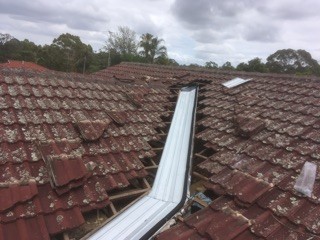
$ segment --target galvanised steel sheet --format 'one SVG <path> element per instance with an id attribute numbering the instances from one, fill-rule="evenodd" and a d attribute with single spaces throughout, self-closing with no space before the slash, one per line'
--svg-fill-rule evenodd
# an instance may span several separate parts
<path id="1" fill-rule="evenodd" d="M 161 227 L 168 217 L 172 216 L 178 210 L 185 200 L 189 176 L 189 168 L 192 152 L 194 123 L 197 95 L 197 87 L 188 87 L 181 90 L 179 96 L 165 146 L 163 152 L 154 184 L 150 193 L 142 198 L 137 202 L 90 236 L 86 236 L 89 240 L 120 239 L 139 239 L 149 237 Z"/>

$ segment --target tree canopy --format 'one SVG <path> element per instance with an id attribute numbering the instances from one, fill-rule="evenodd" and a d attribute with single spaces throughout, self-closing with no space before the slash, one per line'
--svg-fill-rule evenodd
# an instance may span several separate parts
<path id="1" fill-rule="evenodd" d="M 240 63 L 237 67 L 236 69 L 240 71 L 255 72 L 268 72 L 268 71 L 265 65 L 262 61 L 263 60 L 259 58 L 255 58 L 245 63 Z"/>
<path id="2" fill-rule="evenodd" d="M 165 41 L 156 37 L 149 33 L 146 33 L 141 36 L 140 44 L 139 45 L 142 49 L 139 53 L 145 58 L 148 63 L 154 63 L 157 58 L 167 58 L 167 50 L 165 46 L 160 44 Z"/>
<path id="3" fill-rule="evenodd" d="M 108 51 L 112 50 L 119 54 L 124 55 L 134 55 L 137 53 L 138 45 L 136 39 L 136 34 L 134 31 L 127 27 L 123 26 L 119 26 L 117 32 L 113 32 L 109 31 L 108 38 L 106 44 L 106 48 Z"/>
<path id="4" fill-rule="evenodd" d="M 17 60 L 34 62 L 50 69 L 69 72 L 94 72 L 119 63 L 123 61 L 149 63 L 178 66 L 179 65 L 176 60 L 168 57 L 166 46 L 164 44 L 164 40 L 149 33 L 142 34 L 139 41 L 134 31 L 127 27 L 120 26 L 116 32 L 109 32 L 105 47 L 98 52 L 94 52 L 91 46 L 86 44 L 81 41 L 80 37 L 67 33 L 62 34 L 53 40 L 51 44 L 42 46 L 34 43 L 26 39 L 21 41 L 8 34 L 0 33 L 0 62 L 5 62 L 9 60 Z M 219 67 L 217 63 L 211 60 L 206 62 L 203 66 L 197 63 L 192 63 L 186 66 L 212 69 L 235 70 L 253 72 L 260 72 L 285 73 L 303 75 L 316 75 L 320 76 L 320 67 L 318 62 L 312 58 L 311 54 L 305 50 L 281 49 L 267 57 L 266 62 L 257 57 L 245 62 L 239 63 L 236 68 L 228 61 Z"/>
<path id="5" fill-rule="evenodd" d="M 317 61 L 313 59 L 310 53 L 304 50 L 283 49 L 277 51 L 269 56 L 267 59 L 266 67 L 267 66 L 270 72 L 281 73 L 288 73 L 295 74 L 293 73 L 302 74 L 307 74 L 307 75 L 311 74 L 320 75 L 320 67 Z"/>
<path id="6" fill-rule="evenodd" d="M 217 69 L 218 68 L 218 64 L 217 63 L 213 61 L 210 61 L 205 63 L 205 68 L 212 69 Z"/>

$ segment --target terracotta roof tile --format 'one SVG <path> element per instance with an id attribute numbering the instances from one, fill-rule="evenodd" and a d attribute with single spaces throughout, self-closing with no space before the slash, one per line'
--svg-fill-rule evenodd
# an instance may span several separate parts
<path id="1" fill-rule="evenodd" d="M 0 239 L 20 239 L 20 233 L 26 239 L 47 239 L 51 236 L 79 226 L 85 222 L 82 213 L 106 207 L 110 202 L 109 195 L 110 191 L 121 191 L 132 186 L 131 182 L 148 176 L 141 159 L 156 156 L 147 141 L 158 139 L 156 128 L 163 125 L 161 117 L 168 114 L 167 110 L 169 91 L 165 88 L 160 90 L 144 86 L 119 86 L 91 76 L 50 72 L 42 73 L 3 69 L 0 72 L 0 107 L 2 111 L 0 118 L 0 190 L 5 198 L 1 198 L 0 221 Z M 125 96 L 129 88 L 133 95 L 148 97 L 148 104 L 142 104 L 139 109 Z M 38 224 L 40 229 L 26 230 L 26 226 L 34 227 Z M 10 232 L 13 227 L 17 227 L 17 233 Z"/>
<path id="2" fill-rule="evenodd" d="M 3 211 L 13 206 L 18 203 L 25 202 L 31 199 L 38 194 L 38 189 L 37 189 L 35 181 L 22 185 L 17 183 L 8 184 L 8 186 L 1 186 L 0 189 L 0 196 L 1 194 L 0 203 L 0 211 Z"/>
<path id="3" fill-rule="evenodd" d="M 318 164 L 319 147 L 318 131 L 320 127 L 318 118 L 319 114 L 319 79 L 311 77 L 300 78 L 295 76 L 217 71 L 209 71 L 202 69 L 177 68 L 128 63 L 124 63 L 106 70 L 103 74 L 119 74 L 123 76 L 130 75 L 133 79 L 148 75 L 148 85 L 160 81 L 166 85 L 177 85 L 201 79 L 205 79 L 200 87 L 196 140 L 202 143 L 198 154 L 210 150 L 211 154 L 193 169 L 208 178 L 210 182 L 205 183 L 206 188 L 219 197 L 209 206 L 214 210 L 202 210 L 188 217 L 185 223 L 179 223 L 174 227 L 159 235 L 159 239 L 187 238 L 193 236 L 197 239 L 201 237 L 214 239 L 219 236 L 226 240 L 226 233 L 235 234 L 233 239 L 251 239 L 268 238 L 283 239 L 288 238 L 307 239 L 318 233 L 317 222 L 320 186 L 318 173 L 312 197 L 306 197 L 295 191 L 293 187 L 303 165 L 307 161 Z M 246 84 L 227 90 L 220 84 L 235 77 L 254 78 Z M 231 223 L 241 215 L 251 220 L 249 226 L 245 223 L 233 225 Z M 220 211 L 224 207 L 228 207 L 238 213 L 231 216 Z M 213 226 L 208 223 L 203 224 L 202 219 L 209 221 L 219 215 Z M 230 221 L 230 231 L 225 230 L 228 226 L 219 223 L 223 220 Z M 245 138 L 238 134 L 242 127 Z M 244 121 L 236 120 L 240 113 Z M 172 78 L 172 76 L 187 76 L 180 78 Z"/>
<path id="4" fill-rule="evenodd" d="M 24 219 L 20 219 L 14 222 L 7 223 L 3 224 L 0 225 L 0 239 L 2 240 L 11 239 L 42 240 L 48 240 L 50 239 L 43 216 L 39 215 L 31 218 Z"/>
<path id="5" fill-rule="evenodd" d="M 33 70 L 41 72 L 48 70 L 48 69 L 37 64 L 32 62 L 20 61 L 9 60 L 7 63 L 4 63 L 0 64 L 0 67 L 6 68 L 23 69 L 29 70 Z"/>
<path id="6" fill-rule="evenodd" d="M 318 211 L 320 186 L 318 173 L 311 198 L 294 191 L 295 181 L 304 163 L 308 161 L 318 164 L 320 148 L 318 144 L 320 90 L 319 79 L 273 74 L 264 74 L 167 67 L 141 64 L 123 63 L 96 74 L 93 81 L 89 76 L 56 74 L 39 76 L 5 71 L 0 74 L 0 108 L 3 112 L 0 118 L 0 150 L 0 170 L 7 173 L 0 175 L 1 183 L 23 182 L 31 178 L 35 179 L 37 192 L 28 199 L 16 202 L 10 201 L 9 207 L 0 212 L 2 233 L 5 227 L 23 220 L 24 224 L 32 219 L 32 224 L 38 221 L 43 231 L 37 234 L 45 237 L 75 227 L 83 223 L 81 212 L 101 208 L 110 203 L 108 192 L 124 189 L 130 185 L 130 181 L 148 175 L 141 160 L 156 154 L 147 141 L 158 140 L 157 131 L 166 127 L 163 119 L 168 119 L 170 115 L 167 110 L 173 107 L 171 94 L 168 89 L 170 85 L 175 87 L 192 82 L 200 82 L 196 140 L 202 143 L 194 150 L 200 154 L 210 152 L 206 159 L 193 168 L 198 174 L 204 175 L 210 180 L 204 185 L 217 196 L 209 207 L 197 212 L 158 236 L 161 239 L 214 239 L 218 238 L 249 239 L 269 238 L 284 239 L 289 238 L 306 239 L 319 234 Z M 62 185 L 50 186 L 52 175 L 43 160 L 53 158 L 63 160 L 67 156 L 80 164 L 79 172 L 73 171 L 61 177 Z M 254 78 L 246 84 L 227 90 L 220 84 L 235 77 Z M 238 136 L 237 123 L 246 138 Z M 70 222 L 65 214 L 76 217 L 76 221 Z M 235 121 L 240 114 L 244 117 L 244 121 Z M 106 126 L 100 123 L 106 119 L 111 120 Z M 53 201 L 45 199 L 46 191 Z M 58 216 L 67 221 L 56 222 Z"/>

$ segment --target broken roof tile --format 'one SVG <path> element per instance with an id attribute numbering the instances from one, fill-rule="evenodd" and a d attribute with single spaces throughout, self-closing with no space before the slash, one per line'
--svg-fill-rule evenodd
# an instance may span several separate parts
<path id="1" fill-rule="evenodd" d="M 94 120 L 92 121 L 88 120 L 78 121 L 75 123 L 77 128 L 78 128 L 83 139 L 87 141 L 93 141 L 98 139 L 102 136 L 104 132 L 107 128 L 111 121 L 108 119 L 104 119 L 102 120 Z"/>
<path id="2" fill-rule="evenodd" d="M 108 111 L 107 113 L 108 115 L 115 123 L 120 125 L 121 126 L 125 124 L 127 120 L 127 114 L 125 112 L 119 111 Z"/>
<path id="3" fill-rule="evenodd" d="M 236 128 L 236 132 L 241 136 L 245 138 L 248 138 L 256 134 L 265 128 L 265 123 L 263 120 L 256 118 L 250 118 L 237 115 L 234 119 L 234 123 Z"/>
<path id="4" fill-rule="evenodd" d="M 17 221 L 24 223 L 36 216 L 53 215 L 58 211 L 65 213 L 77 207 L 83 212 L 106 206 L 109 202 L 107 192 L 113 190 L 120 191 L 130 185 L 129 179 L 143 177 L 147 174 L 140 159 L 151 157 L 156 154 L 146 142 L 155 137 L 156 130 L 165 129 L 166 125 L 160 116 L 171 117 L 168 112 L 174 105 L 169 88 L 173 80 L 176 86 L 201 79 L 198 113 L 202 113 L 204 118 L 195 124 L 202 130 L 195 137 L 203 143 L 201 148 L 211 151 L 208 160 L 201 163 L 194 170 L 211 177 L 210 188 L 221 202 L 220 207 L 209 206 L 214 210 L 206 212 L 207 218 L 214 219 L 219 213 L 220 218 L 227 221 L 236 234 L 233 239 L 282 238 L 289 236 L 305 239 L 312 236 L 299 234 L 285 228 L 284 224 L 293 228 L 298 227 L 302 234 L 307 231 L 320 236 L 318 225 L 318 196 L 320 186 L 317 179 L 312 198 L 300 196 L 293 188 L 297 175 L 305 161 L 317 162 L 320 151 L 317 132 L 320 127 L 318 116 L 319 79 L 272 74 L 240 73 L 235 74 L 243 79 L 254 77 L 250 84 L 228 90 L 228 95 L 223 89 L 222 83 L 236 75 L 230 72 L 190 69 L 130 63 L 123 63 L 103 71 L 103 75 L 94 77 L 55 73 L 40 75 L 1 71 L 0 76 L 0 107 L 4 112 L 0 119 L 0 153 L 1 170 L 7 172 L 0 177 L 1 183 L 16 179 L 20 182 L 35 177 L 38 193 L 29 200 L 17 203 L 11 207 L 13 216 L 7 212 L 1 212 L 3 225 L 11 223 L 16 226 Z M 81 158 L 87 172 L 81 171 L 80 178 L 66 177 L 67 184 L 53 188 L 49 183 L 48 169 L 42 160 L 51 155 L 60 156 L 64 154 Z M 187 237 L 197 239 L 222 236 L 228 226 L 207 224 L 207 228 L 200 223 L 202 236 L 197 229 L 180 222 L 177 226 L 179 237 L 173 229 L 168 230 L 168 238 Z M 265 128 L 251 136 L 250 141 L 237 136 L 233 126 L 235 98 L 239 106 L 236 112 L 248 117 L 265 121 Z M 92 131 L 95 141 L 82 141 L 72 122 L 79 121 L 105 119 L 109 118 L 113 121 L 104 132 L 100 127 Z M 138 110 L 124 93 L 131 92 L 134 97 L 144 97 L 141 106 Z M 111 79 L 113 75 L 133 80 L 129 85 L 122 83 L 114 84 Z M 25 207 L 30 200 L 35 206 L 34 216 L 29 215 Z M 247 217 L 252 225 L 248 226 L 241 221 L 235 226 L 231 224 L 242 216 Z M 66 223 L 67 228 L 77 226 L 83 222 L 80 215 L 75 214 L 76 220 L 74 224 Z M 63 227 L 53 220 L 51 232 L 60 232 Z M 233 214 L 221 213 L 221 206 L 227 206 L 233 210 Z M 45 199 L 47 191 L 56 201 L 54 206 Z M 172 79 L 173 75 L 189 74 L 184 79 Z M 244 123 L 248 132 L 255 128 L 255 124 Z M 141 76 L 150 76 L 149 82 L 141 81 Z M 298 205 L 291 204 L 290 198 L 298 199 Z M 275 203 L 283 209 L 289 208 L 281 214 Z M 95 183 L 101 186 L 100 192 L 95 189 Z M 49 144 L 40 146 L 37 141 Z M 21 218 L 24 213 L 28 218 Z M 221 195 L 226 199 L 222 202 Z"/>
<path id="5" fill-rule="evenodd" d="M 78 156 L 62 155 L 57 155 L 59 156 L 55 156 L 51 157 L 51 156 L 47 157 L 46 164 L 47 164 L 47 168 L 51 177 L 52 185 L 58 187 L 63 186 L 67 184 L 72 181 L 78 180 L 87 176 L 88 172 L 86 167 L 83 162 L 82 158 Z"/>

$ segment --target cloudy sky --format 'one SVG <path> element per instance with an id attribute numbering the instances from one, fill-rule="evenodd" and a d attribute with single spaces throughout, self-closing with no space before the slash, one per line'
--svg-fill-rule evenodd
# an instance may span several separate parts
<path id="1" fill-rule="evenodd" d="M 277 50 L 286 48 L 303 49 L 309 51 L 316 60 L 320 61 L 320 0 L 270 0 L 266 1 L 252 0 L 99 0 L 34 0 L 30 1 L 22 0 L 0 0 L 0 33 L 8 33 L 20 40 L 28 39 L 38 44 L 50 44 L 54 38 L 66 32 L 79 36 L 84 43 L 92 45 L 97 51 L 103 47 L 108 31 L 116 31 L 117 26 L 127 26 L 133 30 L 139 35 L 148 32 L 153 34 L 165 40 L 169 56 L 182 64 L 194 63 L 203 64 L 207 61 L 215 61 L 220 65 L 229 60 L 234 65 L 249 60 L 255 57 L 265 58 Z"/>

